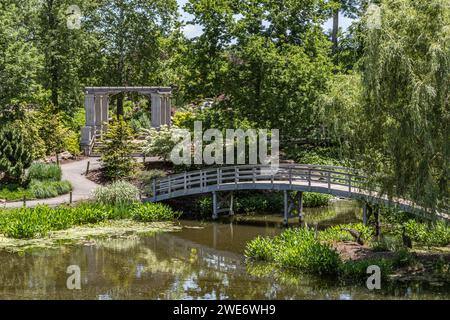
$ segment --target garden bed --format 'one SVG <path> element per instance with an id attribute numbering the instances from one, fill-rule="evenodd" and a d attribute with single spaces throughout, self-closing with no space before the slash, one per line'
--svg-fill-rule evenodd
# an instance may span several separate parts
<path id="1" fill-rule="evenodd" d="M 61 180 L 62 176 L 62 172 L 60 167 L 54 164 L 36 163 L 29 168 L 27 176 L 27 181 L 21 184 L 16 183 L 12 184 L 0 184 L 0 199 L 8 201 L 19 201 L 24 199 L 29 200 L 50 198 L 69 193 L 72 189 L 72 186 L 70 182 Z"/>

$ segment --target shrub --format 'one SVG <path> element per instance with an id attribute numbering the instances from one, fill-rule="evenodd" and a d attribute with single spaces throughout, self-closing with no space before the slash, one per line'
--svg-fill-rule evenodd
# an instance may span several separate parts
<path id="1" fill-rule="evenodd" d="M 172 150 L 176 146 L 177 142 L 174 138 L 174 129 L 170 128 L 166 125 L 162 125 L 159 130 L 154 128 L 148 129 L 143 129 L 143 132 L 146 136 L 146 143 L 143 148 L 143 152 L 147 155 L 152 156 L 156 156 L 161 157 L 165 162 L 169 161 Z"/>
<path id="2" fill-rule="evenodd" d="M 110 124 L 107 132 L 104 138 L 104 145 L 102 149 L 102 154 L 101 161 L 105 171 L 105 174 L 109 179 L 114 180 L 120 179 L 129 176 L 134 166 L 134 161 L 132 157 L 133 148 L 132 143 L 133 136 L 132 135 L 131 129 L 121 117 L 120 119 Z"/>
<path id="3" fill-rule="evenodd" d="M 161 170 L 154 169 L 154 170 L 143 171 L 139 171 L 135 174 L 135 178 L 137 178 L 144 186 L 148 186 L 151 185 L 152 181 L 155 179 L 160 178 L 166 176 L 165 172 Z"/>
<path id="4" fill-rule="evenodd" d="M 25 144 L 24 137 L 20 129 L 14 127 L 10 125 L 3 126 L 0 129 L 0 180 L 2 180 L 6 183 L 16 183 L 23 184 L 25 171 L 31 164 L 32 160 L 32 154 L 30 148 Z"/>
<path id="5" fill-rule="evenodd" d="M 182 213 L 173 211 L 169 206 L 159 203 L 146 203 L 146 204 L 135 206 L 130 210 L 130 215 L 133 220 L 145 222 L 160 221 L 167 220 L 171 220 L 179 217 Z"/>
<path id="6" fill-rule="evenodd" d="M 25 196 L 28 200 L 34 197 L 34 195 L 29 189 L 25 189 L 21 187 L 16 184 L 9 184 L 8 185 L 4 185 L 4 186 L 0 185 L 0 199 L 4 199 L 10 201 L 14 201 L 23 199 Z"/>
<path id="7" fill-rule="evenodd" d="M 94 190 L 94 195 L 95 201 L 101 204 L 114 205 L 122 205 L 131 204 L 137 201 L 139 195 L 139 191 L 137 187 L 128 182 L 124 181 L 117 181 L 107 186 L 101 186 Z"/>
<path id="8" fill-rule="evenodd" d="M 54 164 L 37 163 L 33 163 L 30 167 L 28 173 L 28 175 L 29 179 L 34 180 L 43 180 L 60 181 L 62 176 L 62 171 L 60 167 L 58 165 Z"/>
<path id="9" fill-rule="evenodd" d="M 49 198 L 68 193 L 72 190 L 72 184 L 68 181 L 46 181 L 32 180 L 29 188 L 34 197 L 38 199 L 42 199 Z"/>
<path id="10" fill-rule="evenodd" d="M 80 145 L 80 135 L 77 130 L 77 132 L 72 131 L 68 131 L 66 136 L 65 136 L 63 140 L 64 142 L 64 147 L 68 152 L 74 156 L 78 156 L 81 154 Z"/>
<path id="11" fill-rule="evenodd" d="M 197 211 L 201 214 L 199 215 L 206 216 L 211 215 L 211 214 L 213 210 L 212 205 L 212 201 L 211 197 L 205 196 L 200 198 L 199 198 L 196 203 Z"/>
<path id="12" fill-rule="evenodd" d="M 261 213 L 282 212 L 284 206 L 282 194 L 277 192 L 265 193 L 250 193 L 244 192 L 236 195 L 234 199 L 234 211 L 237 213 Z M 327 205 L 331 196 L 314 193 L 303 193 L 303 207 L 315 207 Z M 202 197 L 197 202 L 197 210 L 203 215 L 211 214 L 212 209 L 212 201 L 210 197 Z"/>
<path id="13" fill-rule="evenodd" d="M 181 128 L 189 129 L 193 129 L 194 127 L 195 116 L 192 112 L 188 111 L 177 111 L 174 116 L 173 118 L 173 122 L 174 126 Z"/>
<path id="14" fill-rule="evenodd" d="M 327 206 L 332 198 L 332 196 L 324 194 L 319 193 L 315 193 L 307 192 L 303 194 L 303 206 L 306 207 L 312 208 L 316 207 L 320 207 Z"/>

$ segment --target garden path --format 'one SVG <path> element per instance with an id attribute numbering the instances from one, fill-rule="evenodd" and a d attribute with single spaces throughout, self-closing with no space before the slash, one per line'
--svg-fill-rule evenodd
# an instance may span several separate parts
<path id="1" fill-rule="evenodd" d="M 62 171 L 62 179 L 70 181 L 73 188 L 72 197 L 72 201 L 75 202 L 88 199 L 91 195 L 92 191 L 99 185 L 85 177 L 86 170 L 88 161 L 90 161 L 90 170 L 100 168 L 99 158 L 90 158 L 85 158 L 85 159 L 64 164 L 61 165 Z M 33 200 L 26 201 L 26 207 L 34 207 L 40 204 L 46 204 L 44 205 L 54 206 L 70 202 L 70 195 L 66 194 L 54 198 Z M 23 206 L 23 201 L 18 201 L 14 202 L 9 202 L 0 205 L 0 207 L 13 208 L 18 208 Z"/>

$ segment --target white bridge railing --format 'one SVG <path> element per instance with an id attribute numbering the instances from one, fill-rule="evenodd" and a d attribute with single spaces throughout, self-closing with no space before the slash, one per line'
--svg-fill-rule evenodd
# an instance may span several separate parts
<path id="1" fill-rule="evenodd" d="M 445 220 L 450 220 L 449 215 L 442 213 L 431 213 L 418 206 L 411 201 L 403 199 L 390 199 L 386 196 L 379 196 L 377 191 L 370 190 L 367 184 L 367 178 L 352 169 L 342 167 L 299 164 L 280 164 L 276 170 L 269 165 L 246 165 L 211 168 L 177 174 L 162 178 L 153 180 L 149 197 L 143 200 L 155 202 L 183 196 L 219 191 L 248 190 L 294 190 L 310 192 L 320 192 L 342 197 L 364 200 L 373 203 L 395 205 L 404 211 L 414 213 L 429 219 L 437 216 Z"/>
<path id="2" fill-rule="evenodd" d="M 341 167 L 310 165 L 290 165 L 282 164 L 275 170 L 271 166 L 259 165 L 245 165 L 228 167 L 210 168 L 177 174 L 154 180 L 152 185 L 151 196 L 154 201 L 158 201 L 162 198 L 169 198 L 173 196 L 179 196 L 181 191 L 183 194 L 198 193 L 202 190 L 206 192 L 215 190 L 228 189 L 233 185 L 240 185 L 245 184 L 245 189 L 259 189 L 258 184 L 273 185 L 281 184 L 293 186 L 301 181 L 312 188 L 318 184 L 323 185 L 327 185 L 330 190 L 339 186 L 341 190 L 350 192 L 364 187 L 365 177 L 358 175 L 354 170 Z"/>

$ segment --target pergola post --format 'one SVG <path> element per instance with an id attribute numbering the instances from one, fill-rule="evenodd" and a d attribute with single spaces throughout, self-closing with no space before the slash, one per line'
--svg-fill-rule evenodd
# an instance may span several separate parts
<path id="1" fill-rule="evenodd" d="M 85 97 L 85 109 L 86 125 L 87 127 L 92 126 L 90 127 L 95 126 L 95 106 L 94 108 L 95 102 L 95 96 L 91 94 L 87 94 Z"/>
<path id="2" fill-rule="evenodd" d="M 151 120 L 152 126 L 153 128 L 157 128 L 159 129 L 161 125 L 161 99 L 160 94 L 156 93 L 152 93 L 151 96 Z"/>
<path id="3" fill-rule="evenodd" d="M 101 130 L 103 117 L 102 114 L 102 104 L 103 96 L 101 95 L 95 95 L 95 106 L 94 110 L 95 114 L 95 127 L 96 131 L 99 130 Z"/>
<path id="4" fill-rule="evenodd" d="M 109 96 L 107 95 L 103 95 L 102 97 L 101 106 L 102 124 L 101 122 L 102 133 L 106 131 L 107 130 L 107 126 L 109 119 Z"/>
<path id="5" fill-rule="evenodd" d="M 160 124 L 162 125 L 166 125 L 166 119 L 167 115 L 166 114 L 167 110 L 166 109 L 166 105 L 165 96 L 162 94 L 160 94 L 160 108 L 161 112 L 160 117 Z"/>
<path id="6" fill-rule="evenodd" d="M 165 111 L 166 115 L 165 124 L 169 126 L 170 128 L 171 124 L 171 100 L 169 95 L 167 93 L 164 97 L 165 101 L 165 105 L 166 113 Z"/>

